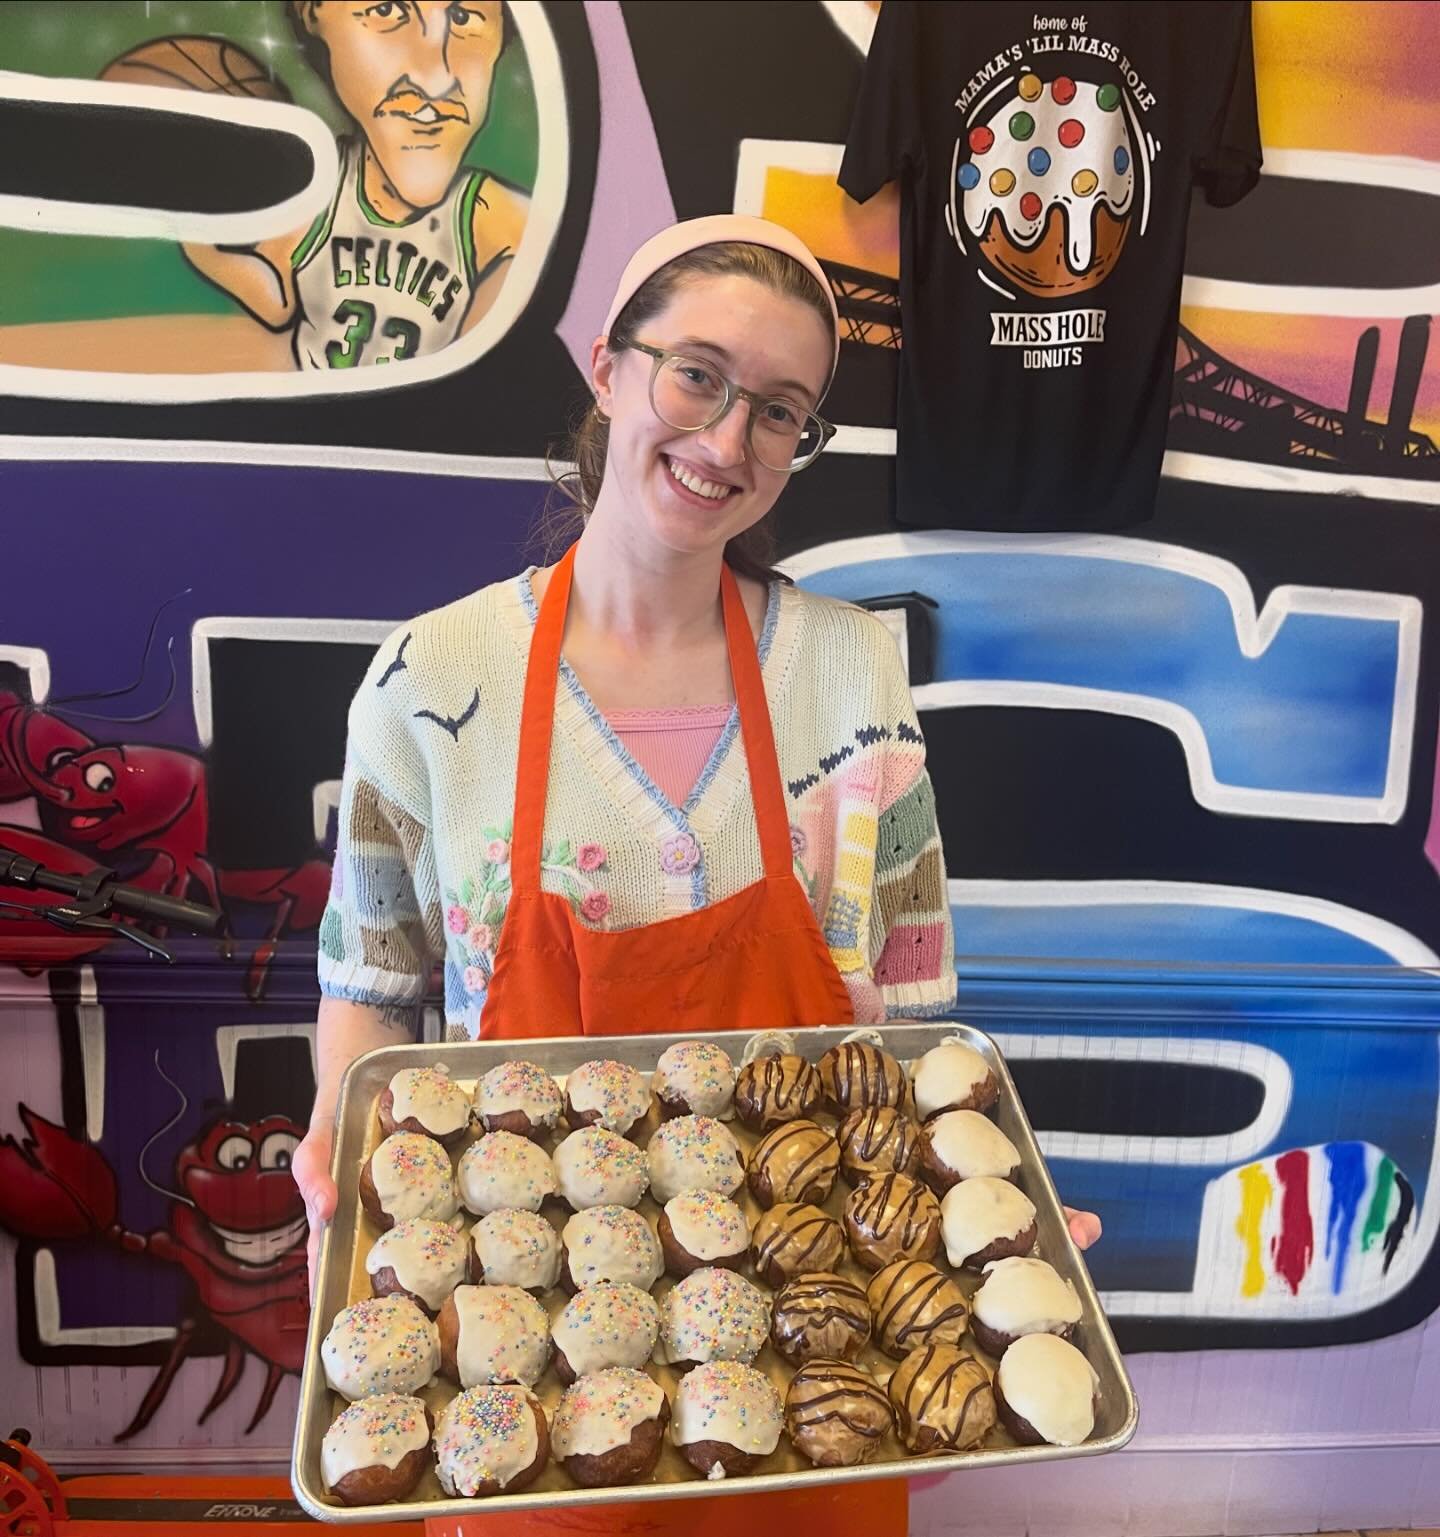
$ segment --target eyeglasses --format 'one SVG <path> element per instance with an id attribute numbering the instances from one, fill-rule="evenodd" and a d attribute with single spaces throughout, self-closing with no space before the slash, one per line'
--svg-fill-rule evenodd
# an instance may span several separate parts
<path id="1" fill-rule="evenodd" d="M 759 463 L 774 471 L 793 472 L 811 464 L 837 431 L 836 427 L 787 398 L 762 396 L 739 386 L 702 359 L 633 341 L 621 345 L 653 358 L 649 392 L 652 409 L 661 421 L 677 431 L 698 432 L 717 424 L 741 398 L 752 407 L 747 424 L 747 442 Z"/>

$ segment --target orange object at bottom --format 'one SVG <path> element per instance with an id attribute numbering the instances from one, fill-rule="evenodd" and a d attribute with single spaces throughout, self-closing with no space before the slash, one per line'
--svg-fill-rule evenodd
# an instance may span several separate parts
<path id="1" fill-rule="evenodd" d="M 529 1512 L 426 1519 L 424 1537 L 547 1537 L 558 1532 L 573 1537 L 725 1537 L 741 1531 L 757 1533 L 823 1533 L 825 1537 L 905 1537 L 908 1521 L 908 1485 L 903 1479 L 826 1485 L 823 1471 L 817 1470 L 813 1487 L 736 1496 L 552 1507 Z"/>
<path id="2" fill-rule="evenodd" d="M 823 1533 L 825 1537 L 905 1537 L 908 1520 L 908 1484 L 902 1479 L 829 1486 L 817 1470 L 814 1484 L 803 1489 L 744 1495 L 551 1507 L 527 1512 L 349 1525 L 335 1529 L 352 1537 L 552 1537 L 728 1537 L 737 1531 Z M 49 1499 L 38 1494 L 33 1522 L 0 1499 L 0 1532 L 19 1531 L 30 1537 L 218 1537 L 247 1530 L 259 1537 L 310 1537 L 323 1528 L 299 1507 L 285 1478 L 265 1476 L 178 1476 L 104 1473 L 66 1478 L 49 1485 Z M 7 1525 L 7 1514 L 18 1518 L 14 1526 Z"/>
<path id="3" fill-rule="evenodd" d="M 284 1476 L 168 1476 L 133 1474 L 76 1475 L 59 1481 L 64 1506 L 50 1526 L 38 1522 L 34 1531 L 45 1537 L 147 1537 L 215 1537 L 247 1531 L 272 1537 L 313 1537 L 323 1529 L 298 1504 Z M 355 1524 L 337 1530 L 369 1537 L 424 1537 L 422 1522 L 401 1522 Z M 0 1516 L 0 1532 L 6 1529 Z"/>

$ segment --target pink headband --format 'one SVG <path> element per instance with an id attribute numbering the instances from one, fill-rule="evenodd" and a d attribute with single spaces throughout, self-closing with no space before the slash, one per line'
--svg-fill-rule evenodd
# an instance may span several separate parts
<path id="1" fill-rule="evenodd" d="M 623 308 L 649 278 L 676 258 L 704 246 L 722 243 L 747 243 L 778 250 L 800 263 L 817 281 L 830 306 L 835 342 L 835 362 L 838 362 L 840 329 L 838 311 L 829 279 L 810 249 L 793 233 L 779 224 L 757 217 L 733 214 L 720 214 L 683 221 L 662 230 L 645 242 L 629 261 L 622 274 L 604 324 L 604 331 L 607 336 Z"/>

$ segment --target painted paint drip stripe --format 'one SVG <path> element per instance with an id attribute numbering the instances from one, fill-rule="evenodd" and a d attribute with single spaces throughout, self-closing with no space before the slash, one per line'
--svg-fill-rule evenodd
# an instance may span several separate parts
<path id="1" fill-rule="evenodd" d="M 1310 1267 L 1314 1251 L 1314 1233 L 1309 1204 L 1309 1183 L 1310 1161 L 1307 1149 L 1296 1149 L 1281 1155 L 1276 1161 L 1275 1170 L 1282 1188 L 1280 1232 L 1272 1239 L 1271 1248 L 1275 1271 L 1284 1279 L 1293 1295 L 1297 1295 L 1301 1284 Z"/>
<path id="2" fill-rule="evenodd" d="M 1263 1292 L 1266 1278 L 1262 1257 L 1261 1233 L 1264 1217 L 1273 1196 L 1273 1184 L 1260 1164 L 1251 1164 L 1241 1168 L 1238 1176 L 1241 1188 L 1241 1212 L 1235 1228 L 1245 1246 L 1245 1263 L 1241 1287 L 1242 1297 L 1257 1297 Z"/>
<path id="3" fill-rule="evenodd" d="M 1381 1240 L 1387 1230 L 1391 1198 L 1395 1188 L 1395 1166 L 1393 1160 L 1386 1156 L 1381 1159 L 1377 1168 L 1374 1188 L 1361 1236 L 1361 1252 L 1369 1252 L 1376 1241 Z"/>
<path id="4" fill-rule="evenodd" d="M 1365 1144 L 1357 1142 L 1335 1142 L 1326 1145 L 1325 1150 L 1329 1166 L 1330 1202 L 1326 1230 L 1326 1257 L 1332 1259 L 1331 1290 L 1337 1296 L 1342 1290 L 1353 1226 L 1366 1187 Z"/>
<path id="5" fill-rule="evenodd" d="M 1385 1234 L 1383 1273 L 1387 1273 L 1415 1208 L 1415 1201 L 1413 1189 L 1406 1177 L 1397 1169 L 1394 1176 L 1399 1198 L 1396 1214 Z"/>
<path id="6" fill-rule="evenodd" d="M 1310 1175 L 1320 1150 L 1301 1148 L 1235 1170 L 1240 1189 L 1240 1211 L 1234 1228 L 1245 1250 L 1240 1292 L 1247 1299 L 1263 1295 L 1269 1274 L 1277 1275 L 1296 1297 L 1315 1260 L 1317 1215 L 1310 1208 Z M 1359 1253 L 1369 1252 L 1379 1244 L 1383 1251 L 1383 1273 L 1387 1273 L 1415 1215 L 1416 1203 L 1413 1187 L 1391 1158 L 1382 1154 L 1375 1161 L 1373 1174 L 1367 1171 L 1369 1148 L 1364 1142 L 1344 1141 L 1324 1145 L 1329 1199 L 1324 1221 L 1324 1257 L 1330 1261 L 1330 1287 L 1336 1296 L 1343 1290 L 1352 1242 Z M 1267 1249 L 1264 1231 L 1278 1187 L 1280 1208 Z M 1364 1203 L 1363 1223 L 1356 1225 Z"/>

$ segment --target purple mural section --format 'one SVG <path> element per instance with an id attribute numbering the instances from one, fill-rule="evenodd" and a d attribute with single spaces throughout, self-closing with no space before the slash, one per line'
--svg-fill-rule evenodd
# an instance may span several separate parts
<path id="1" fill-rule="evenodd" d="M 225 616 L 310 620 L 317 645 L 325 642 L 327 620 L 400 621 L 517 570 L 540 555 L 535 538 L 548 487 L 535 479 L 473 478 L 473 474 L 385 473 L 339 467 L 346 455 L 338 450 L 334 469 L 205 464 L 202 451 L 195 462 L 10 463 L 5 470 L 7 500 L 20 507 L 68 509 L 66 537 L 12 548 L 5 608 L 5 644 L 42 650 L 49 661 L 49 703 L 76 720 L 130 719 L 128 739 L 197 748 L 191 633 L 197 620 Z M 147 658 L 145 638 L 159 621 Z"/>
<path id="2" fill-rule="evenodd" d="M 594 212 L 576 271 L 568 306 L 557 328 L 580 372 L 587 370 L 590 347 L 606 312 L 618 278 L 634 247 L 635 236 L 655 232 L 676 218 L 665 178 L 663 163 L 619 6 L 603 0 L 587 0 L 586 7 L 601 85 L 601 127 L 593 202 Z"/>

